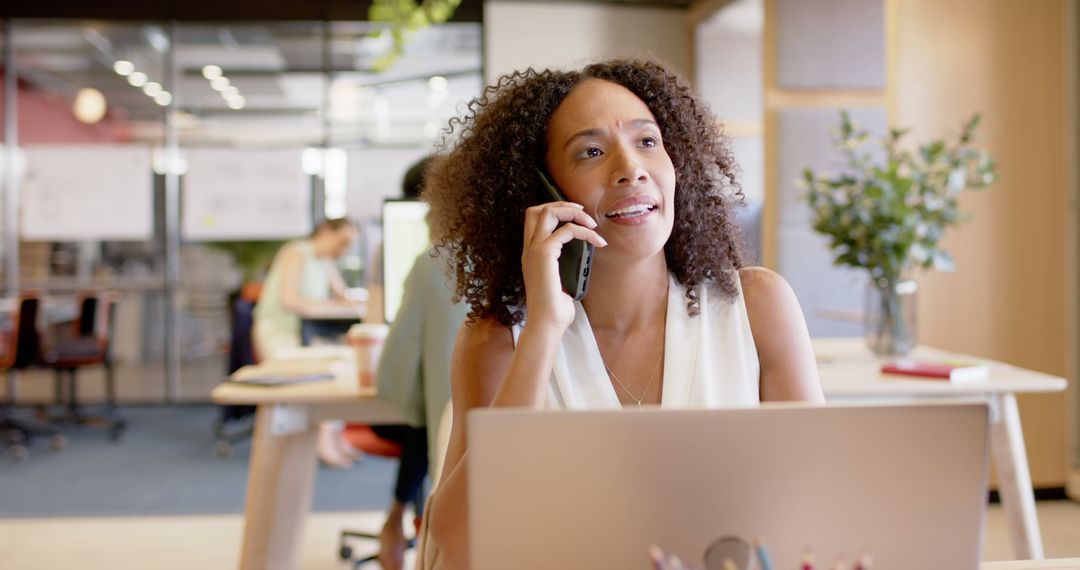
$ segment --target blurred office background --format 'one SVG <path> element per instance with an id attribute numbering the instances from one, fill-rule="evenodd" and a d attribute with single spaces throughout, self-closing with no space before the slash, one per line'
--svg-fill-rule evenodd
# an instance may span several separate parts
<path id="1" fill-rule="evenodd" d="M 961 199 L 974 216 L 945 242 L 956 259 L 957 272 L 919 274 L 918 337 L 924 343 L 1074 379 L 1080 367 L 1080 306 L 1077 143 L 1080 8 L 1071 0 L 665 0 L 610 2 L 465 1 L 450 23 L 416 32 L 402 57 L 384 73 L 371 67 L 388 46 L 367 36 L 366 2 L 317 2 L 144 3 L 63 1 L 5 7 L 5 45 L 12 46 L 18 81 L 17 228 L 5 228 L 4 253 L 18 252 L 17 278 L 6 272 L 7 289 L 34 287 L 61 293 L 93 286 L 123 291 L 117 342 L 123 403 L 203 402 L 222 377 L 227 336 L 226 297 L 242 280 L 242 271 L 216 242 L 295 238 L 323 216 L 346 215 L 362 222 L 364 240 L 342 263 L 354 286 L 363 286 L 383 198 L 397 195 L 402 174 L 411 162 L 430 151 L 436 135 L 488 81 L 517 68 L 573 66 L 600 57 L 649 54 L 686 73 L 723 123 L 741 167 L 746 206 L 739 216 L 752 256 L 785 276 L 796 290 L 813 336 L 859 336 L 865 283 L 862 274 L 833 266 L 825 242 L 809 227 L 809 212 L 796 181 L 803 166 L 827 170 L 837 163 L 828 140 L 842 108 L 873 133 L 908 126 L 919 140 L 955 131 L 973 111 L 984 115 L 979 144 L 999 160 L 1001 180 L 988 191 Z M 1071 385 L 1069 393 L 1021 397 L 1021 411 L 1034 485 L 1040 489 L 1080 497 L 1079 394 Z M 107 109 L 97 122 L 82 123 L 72 113 L 81 89 L 103 94 Z M 32 372 L 19 379 L 21 396 L 49 399 L 51 382 L 34 382 Z"/>
<path id="2" fill-rule="evenodd" d="M 405 168 L 429 152 L 438 133 L 482 87 L 481 25 L 474 21 L 454 22 L 417 31 L 405 52 L 387 72 L 374 71 L 372 62 L 389 49 L 389 37 L 370 38 L 375 26 L 362 21 L 166 22 L 15 18 L 8 25 L 18 78 L 18 149 L 15 155 L 18 186 L 18 287 L 61 293 L 93 287 L 123 291 L 115 344 L 123 401 L 206 401 L 210 389 L 220 381 L 228 332 L 227 299 L 246 276 L 230 252 L 245 248 L 270 252 L 281 241 L 305 235 L 322 218 L 348 216 L 361 224 L 363 240 L 340 263 L 352 287 L 365 286 L 371 251 L 379 241 L 378 219 L 383 198 L 398 197 Z M 20 398 L 34 399 L 49 383 L 35 381 L 31 371 L 20 382 Z M 178 193 L 169 192 L 170 177 L 177 178 Z"/>

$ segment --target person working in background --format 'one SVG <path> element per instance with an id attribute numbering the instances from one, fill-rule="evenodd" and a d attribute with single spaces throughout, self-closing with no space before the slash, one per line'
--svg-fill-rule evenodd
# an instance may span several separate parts
<path id="1" fill-rule="evenodd" d="M 406 504 L 415 500 L 418 508 L 424 500 L 419 495 L 430 464 L 430 454 L 435 448 L 436 431 L 442 413 L 450 398 L 450 359 L 457 330 L 465 318 L 468 309 L 465 304 L 452 302 L 453 288 L 447 277 L 448 267 L 446 258 L 425 253 L 417 257 L 405 281 L 403 296 L 385 342 L 376 375 L 378 397 L 392 404 L 407 418 L 408 426 L 377 426 L 373 428 L 379 436 L 402 443 L 402 454 L 393 499 L 380 535 L 379 562 L 385 570 L 401 569 L 407 542 L 403 528 Z M 405 197 L 418 197 L 428 159 L 423 159 L 408 170 L 403 183 Z M 437 222 L 428 215 L 429 232 L 435 237 L 439 230 Z"/>
<path id="2" fill-rule="evenodd" d="M 357 230 L 350 221 L 340 218 L 325 220 L 317 226 L 311 237 L 287 242 L 275 255 L 266 278 L 265 285 L 254 311 L 253 335 L 258 358 L 265 361 L 286 350 L 306 344 L 321 331 L 309 328 L 305 333 L 303 324 L 305 319 L 317 319 L 332 316 L 354 315 L 359 319 L 365 304 L 347 298 L 345 284 L 334 262 L 346 252 L 357 236 Z M 326 423 L 320 428 L 318 455 L 323 462 L 334 467 L 348 467 L 359 455 L 342 437 L 340 423 Z"/>

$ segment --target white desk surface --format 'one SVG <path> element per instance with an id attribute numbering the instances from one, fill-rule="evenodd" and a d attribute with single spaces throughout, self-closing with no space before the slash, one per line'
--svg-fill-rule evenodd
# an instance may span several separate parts
<path id="1" fill-rule="evenodd" d="M 1080 569 L 1080 558 L 1073 558 L 1069 559 L 1037 560 L 1004 561 L 994 562 L 985 562 L 980 565 L 980 570 L 1073 570 Z"/>
<path id="2" fill-rule="evenodd" d="M 330 403 L 339 403 L 352 400 L 360 401 L 374 399 L 376 394 L 373 388 L 361 390 L 353 375 L 354 385 L 346 385 L 343 379 L 339 379 L 284 386 L 248 386 L 226 381 L 214 389 L 211 394 L 213 403 L 224 405 L 255 405 L 267 403 L 309 404 Z"/>
<path id="3" fill-rule="evenodd" d="M 273 360 L 253 366 L 245 366 L 235 373 L 232 378 L 268 375 L 313 374 L 327 373 L 334 375 L 334 379 L 281 386 L 246 385 L 235 382 L 223 382 L 211 392 L 212 402 L 223 405 L 255 405 L 269 409 L 305 410 L 306 417 L 312 421 L 335 420 L 356 421 L 373 425 L 405 423 L 404 417 L 394 406 L 377 398 L 374 387 L 361 387 L 356 370 L 354 349 L 346 346 L 321 346 L 300 347 L 286 351 Z"/>
<path id="4" fill-rule="evenodd" d="M 268 403 L 313 404 L 371 400 L 375 398 L 375 387 L 361 389 L 352 359 L 352 351 L 348 347 L 316 346 L 294 349 L 280 358 L 257 365 L 243 367 L 231 377 L 240 379 L 260 375 L 316 374 L 325 373 L 333 374 L 335 379 L 282 386 L 261 386 L 245 385 L 235 382 L 223 382 L 211 392 L 212 399 L 216 404 L 253 405 Z"/>
<path id="5" fill-rule="evenodd" d="M 1025 393 L 1056 392 L 1066 389 L 1066 381 L 1061 378 L 1000 363 L 925 347 L 918 347 L 910 357 L 931 360 L 974 360 L 986 362 L 990 367 L 990 377 L 983 382 L 958 383 L 882 374 L 879 366 L 888 359 L 877 358 L 869 352 L 862 339 L 852 338 L 814 339 L 813 345 L 826 398 L 970 396 L 1004 392 Z M 294 350 L 284 358 L 241 369 L 236 376 L 260 374 L 315 373 L 327 372 L 335 374 L 335 380 L 277 387 L 247 386 L 226 382 L 213 389 L 212 400 L 220 404 L 252 404 L 276 402 L 303 403 L 322 403 L 375 397 L 374 388 L 361 391 L 354 372 L 340 364 L 349 362 L 349 349 L 340 347 L 310 347 Z"/>
<path id="6" fill-rule="evenodd" d="M 861 338 L 821 338 L 813 340 L 813 348 L 818 360 L 819 373 L 826 398 L 867 397 L 889 396 L 894 397 L 974 396 L 995 393 L 1039 393 L 1063 391 L 1067 382 L 1062 378 L 983 359 L 926 347 L 917 347 L 909 358 L 935 361 L 948 360 L 978 361 L 986 363 L 990 368 L 989 379 L 980 382 L 958 383 L 896 375 L 882 374 L 879 369 L 883 363 L 894 359 L 874 357 Z"/>

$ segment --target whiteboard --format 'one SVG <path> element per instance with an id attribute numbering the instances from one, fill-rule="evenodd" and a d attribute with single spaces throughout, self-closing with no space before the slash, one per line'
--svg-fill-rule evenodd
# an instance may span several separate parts
<path id="1" fill-rule="evenodd" d="M 57 241 L 106 240 L 147 240 L 153 236 L 153 177 L 150 148 L 145 146 L 93 144 L 89 145 L 29 145 L 25 147 L 26 168 L 21 185 L 20 237 L 26 240 Z"/>
<path id="2" fill-rule="evenodd" d="M 189 149 L 185 151 L 188 167 L 182 186 L 182 236 L 187 240 L 265 240 L 289 238 L 309 234 L 311 230 L 311 181 L 301 168 L 301 149 L 288 150 Z"/>

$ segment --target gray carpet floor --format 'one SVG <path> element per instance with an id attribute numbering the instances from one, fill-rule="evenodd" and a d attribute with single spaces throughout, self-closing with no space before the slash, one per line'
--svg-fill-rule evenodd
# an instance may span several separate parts
<path id="1" fill-rule="evenodd" d="M 77 426 L 61 426 L 69 446 L 61 451 L 50 451 L 48 440 L 36 439 L 30 449 L 30 457 L 18 464 L 0 456 L 0 517 L 146 515 L 243 513 L 250 440 L 236 446 L 232 457 L 221 459 L 213 453 L 213 426 L 219 415 L 218 407 L 207 405 L 123 407 L 122 412 L 129 426 L 120 443 L 111 443 L 103 430 Z M 348 471 L 319 467 L 311 510 L 322 512 L 366 510 L 382 510 L 388 504 L 397 467 L 397 461 L 368 456 Z M 28 410 L 16 410 L 16 416 L 27 417 Z"/>

